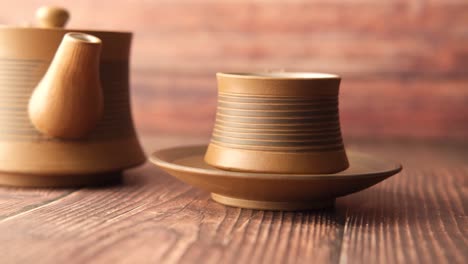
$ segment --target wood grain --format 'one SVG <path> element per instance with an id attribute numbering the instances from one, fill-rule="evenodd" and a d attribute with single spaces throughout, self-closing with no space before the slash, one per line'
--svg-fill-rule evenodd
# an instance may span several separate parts
<path id="1" fill-rule="evenodd" d="M 353 262 L 386 263 L 463 263 L 467 261 L 468 223 L 465 212 L 467 199 L 466 188 L 462 183 L 468 172 L 466 169 L 446 169 L 428 170 L 421 168 L 416 170 L 410 169 L 400 175 L 397 180 L 382 184 L 378 190 L 359 193 L 352 198 L 346 199 L 337 205 L 337 210 L 346 210 L 346 220 L 344 227 L 341 258 Z M 369 247 L 376 251 L 373 255 L 366 252 Z"/>
<path id="2" fill-rule="evenodd" d="M 50 190 L 52 189 L 35 189 L 35 190 L 20 188 L 9 188 L 3 187 L 1 192 L 0 199 L 0 221 L 2 221 L 9 218 L 35 209 L 39 207 L 44 206 L 61 198 L 73 192 L 75 189 Z"/>
<path id="3" fill-rule="evenodd" d="M 468 132 L 467 86 L 468 80 L 468 5 L 465 0 L 380 1 L 366 0 L 329 1 L 325 0 L 262 0 L 258 1 L 242 0 L 217 1 L 213 0 L 168 0 L 156 1 L 134 0 L 71 1 L 55 0 L 47 3 L 64 6 L 72 13 L 68 28 L 84 28 L 134 31 L 132 50 L 132 80 L 134 112 L 138 127 L 144 131 L 200 135 L 209 133 L 214 119 L 215 89 L 214 73 L 218 71 L 253 71 L 277 69 L 330 72 L 342 75 L 342 115 L 344 132 L 354 137 L 393 137 L 466 139 Z M 0 24 L 21 24 L 32 21 L 38 1 L 27 0 L 13 5 L 7 1 L 0 2 L 0 9 L 10 11 L 0 14 Z"/>
<path id="4" fill-rule="evenodd" d="M 247 210 L 225 207 L 211 201 L 207 193 L 184 184 L 148 164 L 140 168 L 126 172 L 124 184 L 104 188 L 54 191 L 31 189 L 0 188 L 0 214 L 7 212 L 11 216 L 0 220 L 0 253 L 3 263 L 55 263 L 59 262 L 76 263 L 126 263 L 130 262 L 147 263 L 325 263 L 359 263 L 363 262 L 396 263 L 465 263 L 468 256 L 466 203 L 467 197 L 465 179 L 468 175 L 465 159 L 468 155 L 466 143 L 383 141 L 354 141 L 347 144 L 351 148 L 401 160 L 406 168 L 402 173 L 366 191 L 338 199 L 336 208 L 322 211 L 289 213 Z M 143 139 L 147 150 L 175 145 L 208 142 L 202 138 L 161 137 Z M 19 204 L 18 197 L 30 197 Z"/>

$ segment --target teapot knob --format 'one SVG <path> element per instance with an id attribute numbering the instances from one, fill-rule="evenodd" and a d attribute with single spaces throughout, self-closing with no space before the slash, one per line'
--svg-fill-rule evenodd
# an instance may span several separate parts
<path id="1" fill-rule="evenodd" d="M 29 101 L 29 117 L 31 122 L 37 130 L 46 135 L 52 137 L 66 139 L 78 139 L 85 136 L 94 129 L 103 113 L 103 95 L 99 75 L 101 47 L 102 43 L 100 39 L 94 36 L 82 33 L 70 32 L 65 35 L 46 73 L 35 89 Z"/>
<path id="2" fill-rule="evenodd" d="M 63 28 L 66 24 L 67 23 L 70 16 L 68 11 L 66 9 L 59 7 L 44 6 L 37 9 L 36 13 L 36 17 L 37 23 L 39 27 L 48 28 Z"/>

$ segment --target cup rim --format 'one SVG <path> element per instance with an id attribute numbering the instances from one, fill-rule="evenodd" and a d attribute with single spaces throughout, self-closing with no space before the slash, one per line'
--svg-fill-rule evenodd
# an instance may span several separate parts
<path id="1" fill-rule="evenodd" d="M 225 77 L 247 79 L 251 79 L 274 80 L 315 80 L 322 79 L 320 80 L 327 79 L 341 79 L 340 75 L 328 73 L 312 72 L 286 72 L 280 71 L 282 72 L 219 72 L 215 74 L 220 77 Z"/>

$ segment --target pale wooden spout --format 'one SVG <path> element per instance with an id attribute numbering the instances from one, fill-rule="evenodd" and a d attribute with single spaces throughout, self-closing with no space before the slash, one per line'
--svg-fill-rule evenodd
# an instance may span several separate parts
<path id="1" fill-rule="evenodd" d="M 91 131 L 102 116 L 103 108 L 103 97 L 99 74 L 99 63 L 102 43 L 100 39 L 91 35 L 80 33 L 67 33 L 64 37 L 47 72 L 34 91 L 29 102 L 29 118 L 37 130 L 48 136 L 67 139 L 75 139 L 85 136 Z"/>

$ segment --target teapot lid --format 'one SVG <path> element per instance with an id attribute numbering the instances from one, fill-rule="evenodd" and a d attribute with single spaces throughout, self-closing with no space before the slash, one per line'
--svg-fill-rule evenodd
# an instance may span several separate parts
<path id="1" fill-rule="evenodd" d="M 43 6 L 36 10 L 36 20 L 39 27 L 44 28 L 63 28 L 69 20 L 70 16 L 69 12 L 65 8 L 49 6 Z"/>

